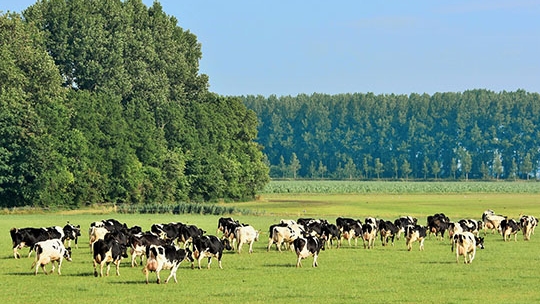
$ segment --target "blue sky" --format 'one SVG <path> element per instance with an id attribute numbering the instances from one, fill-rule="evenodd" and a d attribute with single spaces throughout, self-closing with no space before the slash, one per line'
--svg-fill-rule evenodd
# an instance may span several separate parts
<path id="1" fill-rule="evenodd" d="M 290 95 L 318 93 L 334 94 L 345 93 L 406 94 L 415 93 L 460 92 L 470 89 L 489 89 L 497 92 L 524 89 L 530 92 L 540 92 L 540 0 L 525 0 L 381 1 L 232 1 L 202 0 L 198 1 L 162 0 L 161 4 L 166 13 L 178 19 L 178 26 L 195 34 L 202 45 L 203 58 L 200 63 L 200 72 L 209 75 L 210 90 L 221 95 Z M 0 0 L 0 10 L 18 12 L 36 2 L 31 0 Z M 152 6 L 153 0 L 142 0 L 146 4 Z"/>

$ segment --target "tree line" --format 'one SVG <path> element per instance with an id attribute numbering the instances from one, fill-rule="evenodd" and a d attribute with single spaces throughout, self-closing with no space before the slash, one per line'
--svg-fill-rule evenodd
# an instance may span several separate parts
<path id="1" fill-rule="evenodd" d="M 179 27 L 176 19 L 165 14 L 157 1 L 149 8 L 139 0 L 102 0 L 96 1 L 74 0 L 37 1 L 20 14 L 7 13 L 0 15 L 0 207 L 30 206 L 58 206 L 74 208 L 105 202 L 124 204 L 155 204 L 225 200 L 239 200 L 253 197 L 269 182 L 268 171 L 260 146 L 254 140 L 257 136 L 257 118 L 254 112 L 247 109 L 240 98 L 220 96 L 208 90 L 208 76 L 198 72 L 202 46 L 195 35 Z"/>
<path id="2" fill-rule="evenodd" d="M 330 95 L 320 94 L 289 96 L 242 96 L 244 103 L 257 113 L 259 123 L 257 140 L 264 148 L 272 178 L 393 179 L 526 179 L 535 178 L 539 172 L 540 142 L 540 94 L 519 90 L 512 92 L 497 92 L 480 89 L 456 93 L 414 94 L 406 95 L 362 93 Z"/>

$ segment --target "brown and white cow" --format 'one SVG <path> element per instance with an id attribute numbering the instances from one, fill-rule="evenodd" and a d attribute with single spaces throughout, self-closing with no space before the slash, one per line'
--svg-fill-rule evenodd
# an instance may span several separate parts
<path id="1" fill-rule="evenodd" d="M 373 248 L 377 233 L 377 229 L 374 223 L 364 223 L 362 226 L 362 235 L 364 247 L 364 249 L 369 249 Z"/>
<path id="2" fill-rule="evenodd" d="M 500 226 L 502 221 L 506 219 L 506 217 L 501 215 L 496 215 L 493 210 L 487 210 L 483 212 L 482 218 L 484 231 L 484 235 L 488 234 L 487 233 L 487 230 L 491 230 L 493 235 L 496 231 L 501 232 L 501 228 Z"/>
<path id="3" fill-rule="evenodd" d="M 34 245 L 34 249 L 36 252 L 36 258 L 31 267 L 31 268 L 35 268 L 34 274 L 37 275 L 39 267 L 41 267 L 44 273 L 48 274 L 44 267 L 49 263 L 52 263 L 52 268 L 49 273 L 53 273 L 55 269 L 55 261 L 57 264 L 58 270 L 58 274 L 61 275 L 61 268 L 62 262 L 64 258 L 69 261 L 71 261 L 71 247 L 65 248 L 63 242 L 59 239 L 52 239 L 48 240 L 39 242 Z"/>
<path id="4" fill-rule="evenodd" d="M 464 258 L 464 263 L 472 263 L 475 257 L 477 247 L 484 249 L 484 237 L 479 237 L 470 232 L 461 232 L 453 235 L 452 241 L 452 245 L 451 249 L 456 252 L 456 262 L 459 263 L 459 257 L 461 254 Z"/>

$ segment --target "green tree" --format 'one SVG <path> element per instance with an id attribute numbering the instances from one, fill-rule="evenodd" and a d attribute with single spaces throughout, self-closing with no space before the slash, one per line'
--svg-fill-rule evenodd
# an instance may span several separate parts
<path id="1" fill-rule="evenodd" d="M 437 179 L 441 169 L 440 168 L 439 162 L 436 159 L 431 166 L 431 171 L 435 178 L 436 179 Z"/>
<path id="2" fill-rule="evenodd" d="M 299 169 L 300 171 L 301 165 L 297 157 L 296 153 L 293 152 L 291 157 L 289 167 L 290 171 L 292 174 L 293 179 L 296 179 L 297 177 L 297 176 Z"/>

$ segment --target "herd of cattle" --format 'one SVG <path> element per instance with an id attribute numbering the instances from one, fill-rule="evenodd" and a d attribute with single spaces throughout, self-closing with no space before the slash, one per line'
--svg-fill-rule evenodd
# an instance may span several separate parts
<path id="1" fill-rule="evenodd" d="M 409 216 L 403 216 L 393 221 L 367 217 L 362 221 L 357 219 L 338 217 L 335 224 L 331 223 L 324 219 L 302 218 L 295 220 L 283 220 L 269 227 L 268 251 L 274 246 L 280 251 L 284 249 L 296 251 L 296 267 L 302 267 L 301 260 L 313 255 L 313 267 L 319 266 L 317 261 L 319 253 L 327 247 L 339 248 L 344 240 L 351 246 L 351 240 L 357 246 L 359 238 L 362 242 L 365 249 L 372 249 L 378 237 L 383 246 L 394 245 L 395 239 L 405 238 L 407 249 L 412 250 L 414 242 L 418 242 L 420 251 L 424 249 L 424 239 L 432 235 L 443 240 L 446 232 L 451 242 L 451 249 L 456 252 L 456 262 L 463 255 L 465 263 L 471 263 L 475 256 L 476 248 L 484 248 L 484 238 L 480 236 L 480 231 L 484 229 L 484 236 L 488 231 L 500 233 L 504 240 L 517 239 L 518 232 L 522 231 L 525 240 L 529 240 L 539 220 L 533 216 L 521 215 L 518 221 L 495 213 L 491 210 L 485 210 L 481 220 L 464 219 L 454 222 L 442 213 L 427 216 L 427 225 L 420 225 L 417 219 Z M 212 258 L 217 259 L 220 269 L 224 250 L 235 250 L 240 253 L 244 244 L 249 247 L 249 253 L 253 253 L 253 243 L 258 240 L 260 232 L 252 226 L 233 219 L 224 217 L 219 219 L 216 233 L 222 236 L 206 235 L 205 231 L 194 225 L 189 225 L 178 222 L 162 224 L 153 224 L 150 231 L 143 232 L 140 226 L 129 227 L 115 219 L 104 220 L 91 223 L 89 230 L 89 243 L 93 258 L 94 276 L 103 276 L 104 266 L 108 277 L 111 265 L 114 264 L 118 275 L 121 260 L 131 254 L 131 266 L 143 265 L 143 258 L 147 258 L 143 269 L 147 284 L 150 271 L 156 273 L 157 283 L 161 283 L 160 270 L 171 269 L 165 284 L 172 278 L 177 282 L 176 273 L 182 261 L 189 261 L 193 269 L 196 261 L 199 270 L 203 259 L 207 258 L 207 268 L 211 268 Z M 81 234 L 80 226 L 68 223 L 64 227 L 56 226 L 45 228 L 12 228 L 10 232 L 13 243 L 13 254 L 16 259 L 21 257 L 19 250 L 24 247 L 30 247 L 28 257 L 35 251 L 36 257 L 32 265 L 35 275 L 40 267 L 46 275 L 45 265 L 52 263 L 52 268 L 49 273 L 54 272 L 56 262 L 59 275 L 63 259 L 71 261 L 71 240 L 78 248 L 78 238 Z"/>

